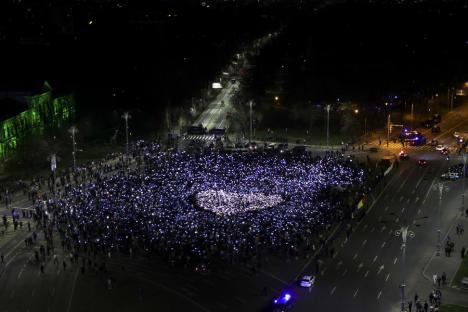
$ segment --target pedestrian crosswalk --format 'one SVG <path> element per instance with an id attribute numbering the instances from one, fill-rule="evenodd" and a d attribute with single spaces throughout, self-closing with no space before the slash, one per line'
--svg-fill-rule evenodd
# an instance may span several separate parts
<path id="1" fill-rule="evenodd" d="M 191 140 L 208 141 L 213 141 L 220 136 L 214 135 L 186 135 L 182 137 L 184 138 L 182 139 L 187 140 Z"/>

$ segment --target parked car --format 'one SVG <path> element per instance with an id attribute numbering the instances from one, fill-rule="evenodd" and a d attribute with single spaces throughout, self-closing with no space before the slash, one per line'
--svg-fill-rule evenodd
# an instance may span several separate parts
<path id="1" fill-rule="evenodd" d="M 446 172 L 448 173 L 444 173 L 441 175 L 441 179 L 446 180 L 450 180 L 454 181 L 459 179 L 460 177 L 460 175 L 458 173 L 454 172 Z"/>

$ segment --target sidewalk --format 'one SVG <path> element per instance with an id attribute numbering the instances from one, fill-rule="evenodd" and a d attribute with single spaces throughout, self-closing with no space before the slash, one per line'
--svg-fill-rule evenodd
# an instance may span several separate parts
<path id="1" fill-rule="evenodd" d="M 440 277 L 444 271 L 447 277 L 446 285 L 441 285 L 441 289 L 444 295 L 444 304 L 450 303 L 464 306 L 468 306 L 468 291 L 458 288 L 459 281 L 454 281 L 454 287 L 450 286 L 459 268 L 462 261 L 461 254 L 462 247 L 468 248 L 468 233 L 464 233 L 463 235 L 457 235 L 457 225 L 461 224 L 465 230 L 468 228 L 468 219 L 464 216 L 454 219 L 447 236 L 442 237 L 442 244 L 440 254 L 438 257 L 435 252 L 423 270 L 423 275 L 429 284 L 433 286 L 433 275 L 436 274 Z M 454 244 L 454 249 L 448 258 L 445 253 L 445 247 L 448 235 Z"/>

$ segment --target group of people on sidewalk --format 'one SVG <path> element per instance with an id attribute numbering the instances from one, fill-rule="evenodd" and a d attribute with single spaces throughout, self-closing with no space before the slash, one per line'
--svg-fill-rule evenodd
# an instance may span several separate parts
<path id="1" fill-rule="evenodd" d="M 433 289 L 428 296 L 428 300 L 421 299 L 417 293 L 414 296 L 414 301 L 410 300 L 405 307 L 406 311 L 411 312 L 415 311 L 416 312 L 434 312 L 439 311 L 442 301 L 442 292 L 438 289 Z"/>

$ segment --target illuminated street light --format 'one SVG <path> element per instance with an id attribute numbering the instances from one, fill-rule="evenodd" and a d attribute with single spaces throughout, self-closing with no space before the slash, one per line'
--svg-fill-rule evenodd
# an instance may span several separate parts
<path id="1" fill-rule="evenodd" d="M 449 191 L 449 187 L 444 184 L 444 182 L 438 182 L 437 184 L 433 185 L 432 189 L 435 191 L 438 191 L 439 195 L 438 209 L 437 222 L 437 238 L 436 251 L 436 255 L 439 256 L 440 255 L 441 243 L 441 210 L 443 195 L 444 192 L 448 192 Z"/>
<path id="2" fill-rule="evenodd" d="M 358 108 L 357 110 L 356 108 L 354 111 L 355 114 L 358 114 L 359 112 Z"/>
<path id="3" fill-rule="evenodd" d="M 76 170 L 76 143 L 75 139 L 76 133 L 78 133 L 79 132 L 77 128 L 75 126 L 71 126 L 68 131 L 71 135 L 72 141 L 72 149 L 73 165 L 73 169 Z"/>
<path id="4" fill-rule="evenodd" d="M 278 101 L 280 99 L 278 98 L 280 97 L 276 96 L 274 97 L 275 101 Z"/>
<path id="5" fill-rule="evenodd" d="M 125 121 L 126 133 L 126 154 L 128 158 L 129 146 L 129 141 L 128 124 L 128 120 L 131 119 L 131 115 L 127 112 L 125 112 L 122 116 L 122 117 Z"/>

